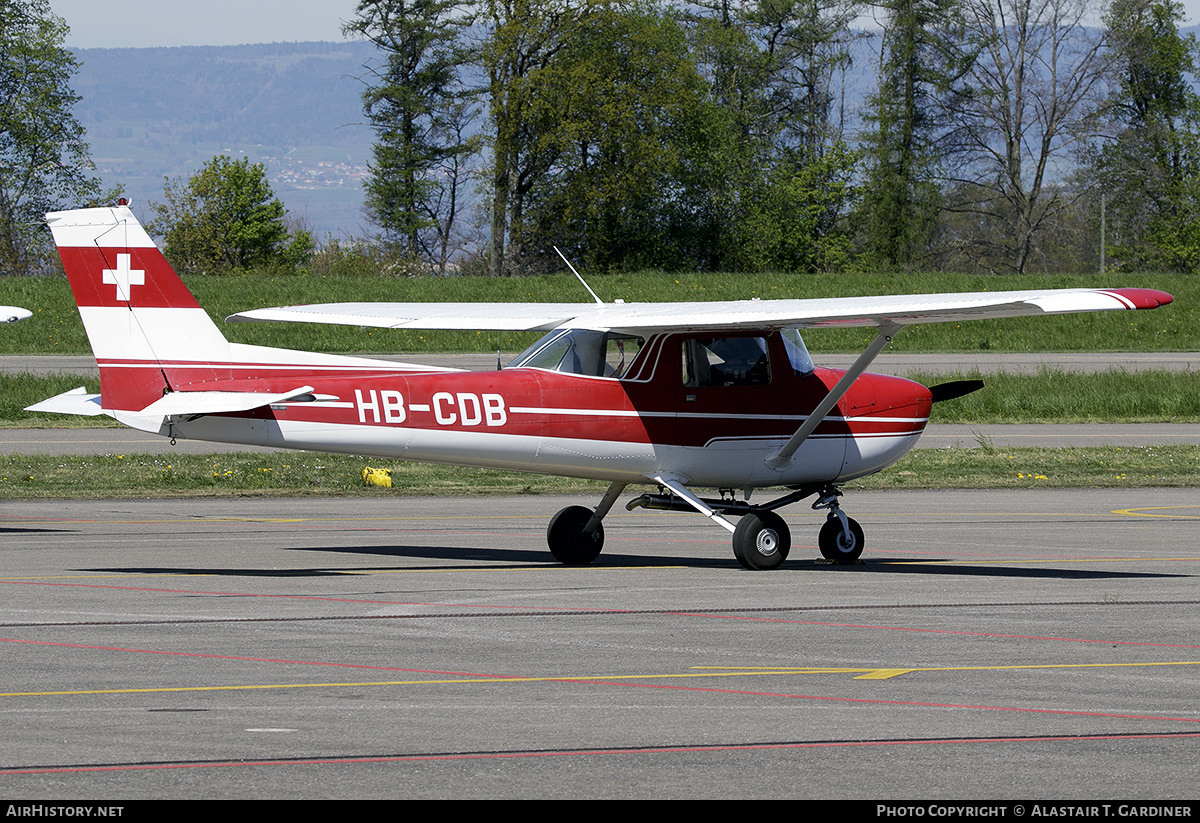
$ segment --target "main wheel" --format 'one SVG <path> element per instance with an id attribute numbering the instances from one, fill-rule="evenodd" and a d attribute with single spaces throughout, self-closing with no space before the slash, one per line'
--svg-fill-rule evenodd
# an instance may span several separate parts
<path id="1" fill-rule="evenodd" d="M 766 510 L 752 512 L 743 516 L 738 523 L 733 538 L 734 555 L 743 567 L 750 570 L 768 570 L 777 568 L 785 561 L 790 549 L 790 532 L 784 520 L 773 512 Z"/>
<path id="2" fill-rule="evenodd" d="M 547 541 L 552 555 L 561 563 L 574 566 L 588 565 L 598 557 L 602 549 L 604 540 L 603 528 L 600 524 L 591 536 L 584 533 L 584 528 L 592 517 L 594 511 L 582 506 L 569 506 L 559 511 L 550 521 L 547 532 Z"/>
<path id="3" fill-rule="evenodd" d="M 859 524 L 853 518 L 847 518 L 851 538 L 848 540 L 840 518 L 835 515 L 831 515 L 820 530 L 818 542 L 821 553 L 826 559 L 843 562 L 849 562 L 858 559 L 862 553 L 864 545 L 864 536 L 863 531 Z"/>

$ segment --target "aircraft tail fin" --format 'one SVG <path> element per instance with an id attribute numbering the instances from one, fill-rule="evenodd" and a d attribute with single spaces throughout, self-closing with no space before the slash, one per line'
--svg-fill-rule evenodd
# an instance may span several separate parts
<path id="1" fill-rule="evenodd" d="M 230 377 L 231 345 L 184 284 L 126 205 L 116 207 L 83 209 L 46 214 L 100 371 L 102 406 L 107 410 L 139 411 L 180 388 Z"/>

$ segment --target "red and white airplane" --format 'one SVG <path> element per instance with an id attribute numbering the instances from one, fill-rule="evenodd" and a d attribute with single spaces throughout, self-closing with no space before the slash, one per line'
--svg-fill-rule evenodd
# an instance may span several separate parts
<path id="1" fill-rule="evenodd" d="M 956 383 L 931 389 L 906 379 L 865 373 L 868 365 L 905 325 L 1076 312 L 1155 308 L 1171 302 L 1170 294 L 1146 289 L 1087 289 L 698 303 L 464 304 L 335 304 L 255 310 L 232 316 L 233 321 L 291 320 L 392 328 L 545 331 L 546 335 L 501 371 L 472 372 L 230 343 L 199 305 L 127 207 L 63 211 L 47 215 L 100 370 L 101 393 L 89 396 L 80 388 L 31 407 L 40 410 L 111 416 L 125 425 L 165 436 L 553 474 L 607 481 L 610 485 L 596 509 L 573 505 L 555 514 L 548 528 L 549 551 L 564 564 L 590 564 L 604 544 L 602 520 L 630 484 L 657 486 L 626 506 L 699 512 L 733 534 L 734 555 L 746 569 L 778 568 L 789 552 L 790 534 L 777 509 L 812 495 L 829 516 L 818 537 L 821 554 L 833 560 L 853 560 L 863 552 L 863 530 L 839 508 L 840 484 L 884 469 L 912 449 L 927 423 L 932 403 L 978 387 Z M 876 328 L 875 338 L 847 371 L 815 367 L 797 330 L 831 326 Z M 751 504 L 751 492 L 769 487 L 784 490 L 776 499 Z M 716 499 L 697 496 L 700 488 L 720 490 Z"/>

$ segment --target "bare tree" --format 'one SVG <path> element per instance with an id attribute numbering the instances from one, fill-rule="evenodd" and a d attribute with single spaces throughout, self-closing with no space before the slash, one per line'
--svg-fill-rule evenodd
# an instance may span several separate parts
<path id="1" fill-rule="evenodd" d="M 966 242 L 984 267 L 1023 273 L 1037 252 L 1038 239 L 1066 204 L 1067 189 L 1053 184 L 1066 172 L 1071 157 L 1090 134 L 1101 99 L 1106 66 L 1105 33 L 1091 17 L 1092 5 L 1088 0 L 966 0 L 965 19 L 969 32 L 984 47 L 971 71 L 972 93 L 956 100 L 951 116 L 951 211 L 966 212 L 981 235 Z"/>

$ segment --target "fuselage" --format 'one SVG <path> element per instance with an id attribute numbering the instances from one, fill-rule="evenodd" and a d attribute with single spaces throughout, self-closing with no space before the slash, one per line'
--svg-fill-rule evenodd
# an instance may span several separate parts
<path id="1" fill-rule="evenodd" d="M 284 392 L 299 384 L 314 387 L 307 397 L 242 413 L 208 415 L 165 422 L 161 433 L 181 437 L 583 477 L 611 481 L 640 482 L 667 471 L 697 486 L 738 489 L 846 480 L 879 471 L 903 456 L 915 443 L 927 422 L 932 398 L 928 388 L 906 379 L 864 374 L 805 442 L 789 466 L 777 471 L 763 461 L 794 433 L 843 372 L 792 364 L 780 334 L 726 335 L 721 342 L 750 340 L 764 351 L 756 367 L 697 378 L 689 374 L 687 360 L 697 340 L 712 345 L 712 335 L 666 334 L 648 336 L 619 376 L 528 366 L 485 372 L 395 371 L 242 363 L 232 374 L 216 366 L 222 391 Z M 201 391 L 214 384 L 213 367 L 181 363 L 164 369 L 175 391 Z"/>

